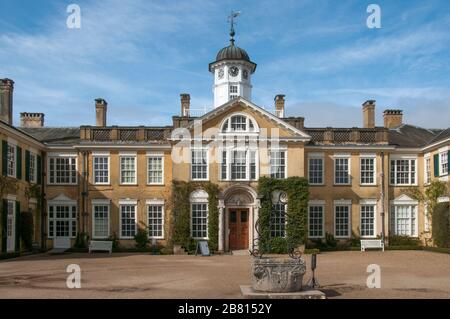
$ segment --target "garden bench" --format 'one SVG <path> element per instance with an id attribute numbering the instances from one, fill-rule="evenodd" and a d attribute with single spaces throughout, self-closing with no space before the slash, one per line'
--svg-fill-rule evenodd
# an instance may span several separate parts
<path id="1" fill-rule="evenodd" d="M 381 239 L 372 239 L 368 240 L 361 240 L 361 251 L 365 251 L 365 249 L 370 248 L 377 248 L 382 249 L 383 252 L 384 250 L 384 244 Z"/>
<path id="2" fill-rule="evenodd" d="M 91 253 L 93 251 L 108 251 L 111 255 L 112 251 L 112 241 L 95 241 L 91 240 L 89 246 L 89 253 Z"/>

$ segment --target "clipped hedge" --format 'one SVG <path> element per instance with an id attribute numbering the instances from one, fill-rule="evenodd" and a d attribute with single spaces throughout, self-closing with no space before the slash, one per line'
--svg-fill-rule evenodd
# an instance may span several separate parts
<path id="1" fill-rule="evenodd" d="M 258 224 L 259 230 L 259 244 L 260 250 L 264 253 L 286 253 L 301 245 L 306 243 L 307 233 L 307 214 L 309 191 L 309 187 L 307 179 L 302 177 L 290 177 L 286 179 L 274 179 L 266 177 L 262 177 L 259 181 L 258 189 L 261 205 Z M 272 193 L 275 191 L 282 191 L 286 193 L 288 198 L 286 222 L 286 238 L 272 238 L 270 234 L 270 218 L 273 210 L 272 199 Z"/>
<path id="2" fill-rule="evenodd" d="M 187 182 L 174 180 L 172 183 L 172 195 L 173 231 L 173 243 L 181 246 L 189 250 L 195 247 L 195 242 L 191 236 L 190 221 L 190 194 L 197 189 L 202 189 L 208 193 L 208 244 L 211 251 L 217 251 L 218 247 L 218 214 L 219 216 L 218 205 L 219 188 L 216 184 L 209 182 Z"/>
<path id="3" fill-rule="evenodd" d="M 432 214 L 432 237 L 434 242 L 437 247 L 444 248 L 450 248 L 450 219 L 449 202 L 444 202 L 442 203 L 438 203 L 435 208 Z"/>

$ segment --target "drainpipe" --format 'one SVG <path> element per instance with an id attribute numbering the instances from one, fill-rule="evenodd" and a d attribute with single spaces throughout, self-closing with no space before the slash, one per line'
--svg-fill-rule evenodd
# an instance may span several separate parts
<path id="1" fill-rule="evenodd" d="M 87 232 L 87 211 L 86 207 L 87 201 L 86 196 L 87 198 L 87 166 L 88 168 L 87 161 L 87 151 L 82 152 L 82 161 L 82 205 L 81 203 L 82 211 L 82 226 L 83 224 L 82 231 L 86 234 Z"/>
<path id="2" fill-rule="evenodd" d="M 382 242 L 385 243 L 385 167 L 384 156 L 384 152 L 381 152 L 381 197 L 381 208 L 380 212 L 382 225 L 381 238 Z"/>

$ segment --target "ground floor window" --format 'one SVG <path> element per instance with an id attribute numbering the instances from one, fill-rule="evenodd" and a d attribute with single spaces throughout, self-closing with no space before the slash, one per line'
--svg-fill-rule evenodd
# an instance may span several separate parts
<path id="1" fill-rule="evenodd" d="M 149 238 L 153 238 L 160 239 L 164 238 L 164 209 L 163 205 L 149 205 L 147 206 L 148 212 L 148 234 Z"/>
<path id="2" fill-rule="evenodd" d="M 58 204 L 54 205 L 49 205 L 48 232 L 48 238 L 62 237 L 66 237 L 75 238 L 77 233 L 77 209 L 76 205 L 63 205 Z"/>
<path id="3" fill-rule="evenodd" d="M 120 220 L 120 225 L 121 231 L 120 229 L 121 238 L 132 238 L 135 236 L 136 232 L 136 205 L 120 205 L 120 215 L 121 213 Z"/>
<path id="4" fill-rule="evenodd" d="M 335 237 L 347 238 L 350 237 L 350 205 L 335 205 Z"/>
<path id="5" fill-rule="evenodd" d="M 279 203 L 275 205 L 274 206 L 271 214 L 270 221 L 270 231 L 271 237 L 285 237 L 286 219 L 285 215 L 286 211 L 286 204 L 283 204 Z"/>
<path id="6" fill-rule="evenodd" d="M 416 237 L 418 236 L 417 223 L 417 205 L 393 205 L 391 208 L 391 216 L 390 220 L 391 224 L 391 231 L 393 235 L 405 236 Z"/>
<path id="7" fill-rule="evenodd" d="M 193 238 L 200 239 L 204 239 L 208 238 L 208 203 L 191 203 L 191 233 Z"/>
<path id="8" fill-rule="evenodd" d="M 375 237 L 375 205 L 361 205 L 360 208 L 361 217 L 360 234 L 361 237 Z"/>
<path id="9" fill-rule="evenodd" d="M 310 205 L 309 208 L 309 237 L 312 238 L 320 238 L 324 236 L 323 232 L 324 216 L 324 206 L 322 205 Z"/>
<path id="10" fill-rule="evenodd" d="M 93 237 L 96 238 L 108 238 L 109 236 L 109 205 L 108 205 L 102 204 L 104 205 L 93 205 Z"/>

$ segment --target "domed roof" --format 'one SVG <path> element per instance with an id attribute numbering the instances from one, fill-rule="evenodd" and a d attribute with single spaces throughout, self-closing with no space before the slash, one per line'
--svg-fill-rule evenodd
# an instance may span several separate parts
<path id="1" fill-rule="evenodd" d="M 230 45 L 221 49 L 218 53 L 216 57 L 216 62 L 223 60 L 244 60 L 250 62 L 250 58 L 247 52 L 243 49 L 234 45 L 234 41 L 232 41 Z"/>

